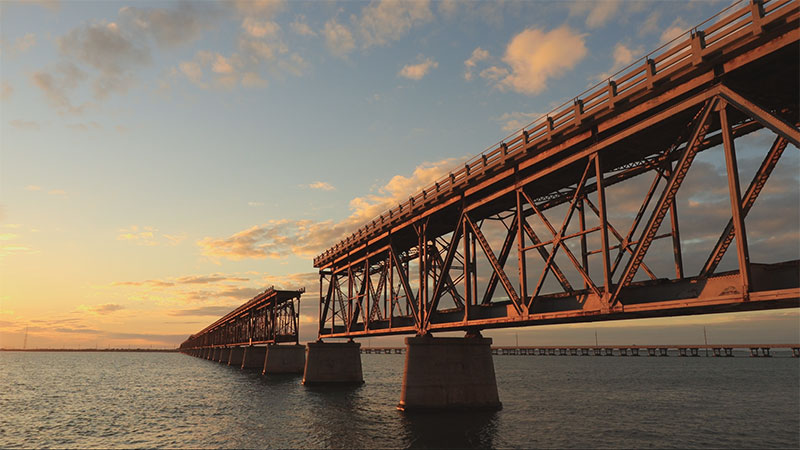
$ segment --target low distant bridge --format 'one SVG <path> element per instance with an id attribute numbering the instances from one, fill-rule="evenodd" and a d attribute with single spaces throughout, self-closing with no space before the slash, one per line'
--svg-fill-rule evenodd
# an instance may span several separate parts
<path id="1" fill-rule="evenodd" d="M 299 300 L 305 290 L 276 290 L 270 287 L 250 300 L 214 322 L 199 332 L 192 335 L 180 345 L 179 350 L 183 353 L 244 368 L 256 368 L 266 372 L 303 372 L 303 349 L 299 345 L 298 321 L 299 317 Z M 281 353 L 278 363 L 270 365 L 270 349 L 273 354 Z M 293 343 L 291 347 L 275 347 L 281 343 Z M 287 353 L 291 355 L 291 361 L 285 361 Z"/>
<path id="2" fill-rule="evenodd" d="M 800 97 L 798 1 L 774 0 L 745 3 L 726 16 L 714 18 L 600 85 L 539 120 L 377 218 L 313 260 L 320 273 L 319 338 L 345 338 L 397 334 L 425 335 L 431 332 L 680 315 L 793 307 L 800 306 L 800 260 L 761 264 L 750 260 L 745 220 L 788 145 L 799 146 Z M 688 244 L 682 241 L 676 198 L 697 156 L 706 151 L 716 152 L 726 165 L 731 219 L 714 232 L 719 236 L 698 273 L 687 273 L 682 256 Z M 751 180 L 742 180 L 737 165 L 736 140 L 763 128 L 773 133 L 773 143 L 761 152 L 762 163 Z M 637 209 L 627 227 L 608 219 L 621 205 L 605 190 L 645 176 L 653 181 L 640 189 Z M 728 250 L 736 254 L 736 270 L 717 270 Z M 797 206 L 774 214 L 799 214 Z"/>

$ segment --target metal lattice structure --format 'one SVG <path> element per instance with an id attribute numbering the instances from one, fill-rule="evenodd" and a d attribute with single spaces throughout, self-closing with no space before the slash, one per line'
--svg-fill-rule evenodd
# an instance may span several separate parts
<path id="1" fill-rule="evenodd" d="M 224 316 L 199 332 L 190 336 L 179 348 L 185 350 L 214 347 L 273 344 L 291 342 L 299 345 L 298 323 L 299 315 L 299 303 L 301 295 L 306 290 L 302 289 L 296 291 L 286 290 L 276 290 L 271 287 Z"/>
<path id="2" fill-rule="evenodd" d="M 745 220 L 788 144 L 800 147 L 799 41 L 800 5 L 797 1 L 773 0 L 748 2 L 665 46 L 629 68 L 529 126 L 371 222 L 314 260 L 320 274 L 319 337 L 324 338 L 430 332 L 777 308 L 800 306 L 800 260 L 761 265 L 750 261 Z M 699 273 L 686 274 L 676 198 L 698 154 L 713 149 L 724 154 L 731 216 Z M 637 178 L 652 177 L 649 189 L 642 190 L 633 222 L 623 230 L 609 220 L 609 208 L 616 200 L 606 195 L 607 188 Z M 744 191 L 737 166 L 736 140 L 763 128 L 775 134 L 774 143 L 762 153 L 763 162 Z M 716 270 L 728 250 L 736 254 L 737 270 Z M 649 264 L 666 260 L 675 272 L 659 276 Z M 650 251 L 656 242 L 670 242 L 670 251 Z"/>

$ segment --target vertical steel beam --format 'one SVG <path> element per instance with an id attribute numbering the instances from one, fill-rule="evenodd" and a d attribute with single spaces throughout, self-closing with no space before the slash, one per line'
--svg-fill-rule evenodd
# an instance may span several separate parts
<path id="1" fill-rule="evenodd" d="M 510 226 L 510 230 L 516 228 L 516 232 L 518 237 L 518 271 L 522 309 L 522 314 L 526 316 L 528 312 L 527 277 L 525 247 L 525 239 L 523 229 L 523 207 L 522 196 L 518 188 L 516 192 L 516 219 L 514 225 Z"/>
<path id="2" fill-rule="evenodd" d="M 605 193 L 604 189 L 603 176 L 600 154 L 596 153 L 594 157 L 597 192 L 601 238 L 601 242 L 603 270 L 604 289 L 602 297 L 602 301 L 605 308 L 609 306 L 610 293 L 612 289 L 611 284 L 610 264 L 608 238 L 608 225 Z"/>
<path id="3" fill-rule="evenodd" d="M 588 252 L 587 238 L 585 232 L 586 228 L 585 213 L 584 201 L 580 200 L 578 205 L 579 219 L 579 223 L 581 234 L 580 238 L 581 256 L 581 263 L 584 270 L 589 275 Z M 588 282 L 584 279 L 584 289 L 588 289 Z"/>
<path id="4" fill-rule="evenodd" d="M 470 247 L 471 238 L 467 224 L 468 218 L 465 212 L 462 217 L 462 222 L 464 249 L 464 255 L 463 274 L 465 294 L 464 322 L 468 322 L 470 306 L 473 302 L 474 295 L 472 291 L 472 253 Z"/>
<path id="5" fill-rule="evenodd" d="M 741 205 L 741 196 L 737 163 L 735 149 L 727 114 L 727 106 L 726 102 L 721 102 L 719 113 L 720 117 L 727 172 L 728 183 L 735 237 L 737 245 L 737 254 L 744 298 L 748 298 L 747 294 L 750 290 L 750 264 L 745 225 Z"/>

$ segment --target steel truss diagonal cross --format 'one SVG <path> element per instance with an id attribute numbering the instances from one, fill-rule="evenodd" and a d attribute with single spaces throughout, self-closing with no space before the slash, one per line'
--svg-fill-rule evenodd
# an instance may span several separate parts
<path id="1" fill-rule="evenodd" d="M 765 188 L 788 146 L 800 146 L 800 86 L 800 1 L 771 0 L 738 7 L 658 50 L 642 61 L 542 118 L 370 222 L 313 260 L 320 273 L 319 338 L 348 338 L 394 334 L 418 334 L 534 325 L 795 307 L 800 306 L 800 260 L 759 261 L 751 261 L 756 240 L 748 239 L 747 219 L 755 217 L 760 197 L 769 197 Z M 724 181 L 715 191 L 727 195 L 720 223 L 702 222 L 702 235 L 714 237 L 701 246 L 683 236 L 697 236 L 696 212 L 686 199 L 697 185 L 698 161 L 715 160 Z M 737 154 L 746 145 L 749 159 L 756 151 L 761 164 L 742 193 Z M 773 145 L 753 148 L 755 140 L 741 140 L 759 130 Z M 722 260 L 731 246 L 736 254 Z"/>

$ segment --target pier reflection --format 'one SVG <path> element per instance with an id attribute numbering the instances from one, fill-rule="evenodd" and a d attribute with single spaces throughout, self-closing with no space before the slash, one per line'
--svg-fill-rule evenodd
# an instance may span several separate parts
<path id="1" fill-rule="evenodd" d="M 498 411 L 464 411 L 462 412 L 424 412 L 402 413 L 402 423 L 405 429 L 407 444 L 407 448 L 494 448 L 498 430 Z"/>

